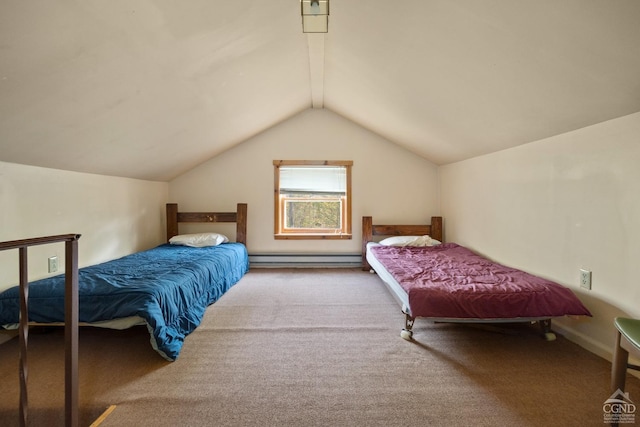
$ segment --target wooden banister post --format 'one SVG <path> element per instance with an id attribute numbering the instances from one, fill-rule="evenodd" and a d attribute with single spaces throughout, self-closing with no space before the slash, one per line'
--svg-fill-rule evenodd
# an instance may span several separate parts
<path id="1" fill-rule="evenodd" d="M 79 299 L 78 290 L 78 240 L 81 236 L 77 234 L 67 234 L 4 242 L 0 242 L 0 250 L 19 249 L 19 290 L 20 300 L 19 323 L 19 344 L 20 348 L 19 363 L 20 389 L 20 427 L 28 425 L 28 401 L 27 384 L 28 368 L 27 363 L 28 325 L 28 297 L 29 289 L 27 248 L 31 246 L 61 242 L 65 242 L 65 260 L 66 264 L 65 275 L 65 426 L 70 427 L 75 427 L 79 426 L 78 405 L 79 390 L 78 385 L 78 303 Z"/>

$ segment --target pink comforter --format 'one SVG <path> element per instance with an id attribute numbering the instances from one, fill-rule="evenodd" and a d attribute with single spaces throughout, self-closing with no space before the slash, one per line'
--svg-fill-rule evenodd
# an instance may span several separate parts
<path id="1" fill-rule="evenodd" d="M 405 247 L 375 246 L 371 248 L 374 255 L 385 267 L 408 294 L 411 314 L 415 317 L 497 319 L 506 318 L 554 317 L 568 315 L 591 315 L 571 290 L 558 284 L 522 271 L 495 263 L 474 253 L 468 249 L 453 242 L 430 247 Z"/>

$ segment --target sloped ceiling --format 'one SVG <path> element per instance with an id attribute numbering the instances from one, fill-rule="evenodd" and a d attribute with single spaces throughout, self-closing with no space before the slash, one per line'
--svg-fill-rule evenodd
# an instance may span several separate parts
<path id="1" fill-rule="evenodd" d="M 382 1 L 332 0 L 328 35 L 302 34 L 299 0 L 193 0 L 185 1 L 163 0 L 27 0 L 0 2 L 0 161 L 151 180 L 168 180 L 307 108 L 327 108 L 440 165 L 520 145 L 640 111 L 640 1 L 634 0 L 455 0 L 420 0 Z"/>

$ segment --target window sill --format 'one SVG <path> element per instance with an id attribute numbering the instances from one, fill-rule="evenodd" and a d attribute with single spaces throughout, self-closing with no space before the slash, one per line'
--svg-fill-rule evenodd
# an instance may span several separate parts
<path id="1" fill-rule="evenodd" d="M 312 234 L 292 233 L 290 234 L 275 234 L 274 237 L 275 240 L 352 240 L 352 234 Z"/>

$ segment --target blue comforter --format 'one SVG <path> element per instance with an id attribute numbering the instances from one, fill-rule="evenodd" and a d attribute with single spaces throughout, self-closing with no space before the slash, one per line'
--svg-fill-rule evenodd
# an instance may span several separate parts
<path id="1" fill-rule="evenodd" d="M 165 359 L 173 361 L 178 357 L 186 336 L 199 325 L 207 307 L 217 300 L 247 272 L 249 267 L 248 255 L 245 245 L 238 243 L 227 243 L 212 247 L 196 248 L 165 244 L 149 250 L 97 265 L 81 268 L 79 272 L 79 322 L 95 322 L 137 315 L 144 319 L 150 332 L 152 345 Z M 64 274 L 30 283 L 29 288 L 29 320 L 35 322 L 64 322 Z M 0 293 L 0 325 L 19 323 L 19 290 L 17 286 Z"/>

